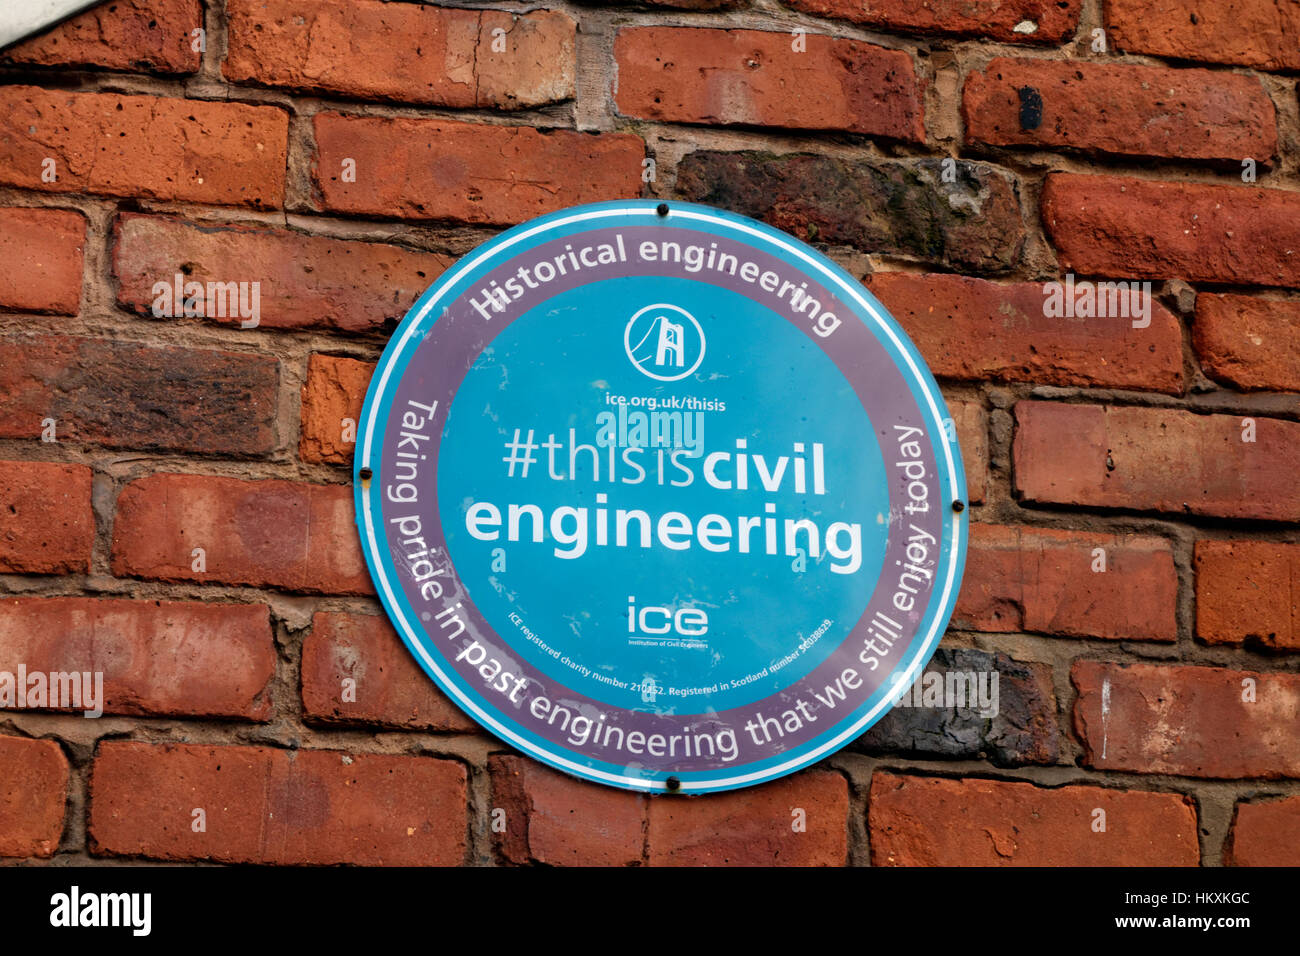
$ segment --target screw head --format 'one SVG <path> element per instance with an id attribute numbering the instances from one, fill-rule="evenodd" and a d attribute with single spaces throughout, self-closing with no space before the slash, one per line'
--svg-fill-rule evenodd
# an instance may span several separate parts
<path id="1" fill-rule="evenodd" d="M 952 508 L 954 512 L 960 512 L 964 511 L 966 506 L 964 502 L 960 500 L 955 500 L 952 504 Z"/>
<path id="2" fill-rule="evenodd" d="M 666 217 L 669 212 L 669 207 L 667 203 L 659 203 L 656 209 L 657 214 L 661 217 Z"/>
<path id="3" fill-rule="evenodd" d="M 364 481 L 370 480 L 373 476 L 373 471 L 367 467 L 362 467 L 359 472 L 359 477 Z"/>
<path id="4" fill-rule="evenodd" d="M 666 786 L 670 792 L 675 792 L 681 789 L 681 782 L 679 778 L 675 776 L 671 776 L 666 779 Z"/>

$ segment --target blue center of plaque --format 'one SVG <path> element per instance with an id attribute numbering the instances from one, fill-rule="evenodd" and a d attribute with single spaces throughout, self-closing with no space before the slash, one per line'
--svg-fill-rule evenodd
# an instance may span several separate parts
<path id="1" fill-rule="evenodd" d="M 438 464 L 438 501 L 451 558 L 477 608 L 522 657 L 552 679 L 613 706 L 658 713 L 691 714 L 737 707 L 768 697 L 808 673 L 838 647 L 862 614 L 881 571 L 890 512 L 886 471 L 869 416 L 837 367 L 797 323 L 726 287 L 679 278 L 626 277 L 583 285 L 549 299 L 507 326 L 475 361 L 450 408 Z"/>

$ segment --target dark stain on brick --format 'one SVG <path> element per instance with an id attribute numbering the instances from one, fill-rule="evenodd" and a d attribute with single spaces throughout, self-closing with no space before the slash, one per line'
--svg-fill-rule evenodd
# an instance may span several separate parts
<path id="1" fill-rule="evenodd" d="M 1036 129 L 1041 125 L 1043 104 L 1041 95 L 1037 89 L 1031 86 L 1025 86 L 1017 90 L 1020 102 L 1019 120 L 1021 129 L 1026 132 Z"/>
<path id="2" fill-rule="evenodd" d="M 986 717 L 968 697 L 966 707 L 895 707 L 851 746 L 865 752 L 917 756 L 938 756 L 959 759 L 986 758 L 998 766 L 1057 763 L 1062 745 L 1050 673 L 1047 665 L 1020 663 L 1003 654 L 964 648 L 940 649 L 925 669 L 925 674 L 965 673 L 967 688 L 975 690 L 974 677 L 990 682 L 992 673 L 997 673 L 997 714 Z"/>
<path id="3" fill-rule="evenodd" d="M 227 351 L 160 347 L 101 339 L 50 336 L 22 337 L 0 338 L 0 392 L 10 397 L 8 413 L 0 424 L 0 437 L 33 437 L 40 434 L 42 419 L 54 418 L 60 440 L 152 451 L 167 450 L 246 457 L 266 454 L 273 448 L 279 364 L 275 358 Z"/>
<path id="4" fill-rule="evenodd" d="M 808 154 L 775 155 L 764 152 L 723 152 L 706 150 L 689 153 L 678 166 L 677 191 L 683 198 L 716 206 L 758 219 L 799 237 L 831 245 L 849 245 L 873 253 L 898 255 L 947 268 L 987 273 L 1006 272 L 1017 264 L 1025 240 L 1016 180 L 1011 175 L 986 164 L 956 160 L 956 182 L 943 182 L 943 159 L 855 162 Z"/>

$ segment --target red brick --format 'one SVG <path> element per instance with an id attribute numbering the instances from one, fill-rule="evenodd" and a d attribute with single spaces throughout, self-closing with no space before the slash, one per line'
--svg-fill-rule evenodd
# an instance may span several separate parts
<path id="1" fill-rule="evenodd" d="M 364 0 L 232 0 L 227 4 L 230 40 L 222 74 L 231 81 L 451 107 L 529 108 L 573 98 L 575 90 L 575 24 L 563 13 L 544 10 L 520 15 L 488 10 L 465 10 Z M 493 51 L 496 30 L 504 31 L 505 51 Z"/>
<path id="2" fill-rule="evenodd" d="M 352 460 L 356 431 L 369 382 L 374 371 L 375 363 L 314 353 L 309 358 L 307 379 L 301 390 L 301 434 L 299 454 L 302 461 L 345 464 Z M 351 419 L 353 440 L 344 440 L 344 419 Z"/>
<path id="3" fill-rule="evenodd" d="M 1152 298 L 1149 327 L 1134 329 L 1132 317 L 1086 318 L 1049 317 L 1044 314 L 1048 295 L 1044 283 L 999 283 L 956 275 L 879 272 L 870 277 L 869 286 L 901 323 L 937 377 L 968 381 L 1025 381 L 1064 386 L 1075 385 L 1149 389 L 1178 395 L 1183 391 L 1182 332 L 1176 316 Z"/>
<path id="4" fill-rule="evenodd" d="M 1237 866 L 1257 866 L 1294 867 L 1300 865 L 1300 795 L 1289 798 L 1238 803 L 1225 852 L 1225 864 Z"/>
<path id="5" fill-rule="evenodd" d="M 906 776 L 877 771 L 873 776 L 869 799 L 868 820 L 873 865 L 904 866 L 1197 866 L 1199 859 L 1196 811 L 1191 798 L 1180 794 L 1116 790 L 1083 785 L 1043 788 L 1026 782 Z M 1094 832 L 1098 809 L 1104 811 L 1105 832 Z"/>
<path id="6" fill-rule="evenodd" d="M 454 761 L 425 757 L 341 753 L 336 751 L 109 741 L 101 744 L 92 768 L 89 830 L 92 852 L 101 855 L 142 856 L 154 859 L 289 865 L 453 865 L 462 863 L 466 851 L 467 793 L 465 769 Z M 192 810 L 205 810 L 206 832 L 194 832 Z"/>
<path id="7" fill-rule="evenodd" d="M 857 41 L 817 35 L 802 36 L 806 50 L 793 50 L 796 40 L 790 33 L 669 27 L 638 27 L 619 30 L 614 51 L 618 73 L 615 88 L 617 108 L 621 114 L 658 121 L 841 130 L 923 143 L 925 135 L 920 85 L 909 54 Z"/>
<path id="8" fill-rule="evenodd" d="M 113 574 L 171 581 L 198 581 L 336 594 L 373 594 L 353 520 L 352 488 L 345 485 L 319 485 L 283 480 L 247 481 L 233 478 L 177 474 L 156 474 L 131 482 L 119 496 L 113 537 L 112 562 Z M 193 571 L 195 547 L 205 549 L 206 571 Z"/>
<path id="9" fill-rule="evenodd" d="M 1231 415 L 1200 415 L 1173 409 L 1061 404 L 1028 401 L 1016 404 L 1017 429 L 1013 445 L 1013 464 L 1017 491 L 1026 501 L 1228 517 L 1300 521 L 1300 486 L 1294 479 L 1300 471 L 1300 423 L 1254 417 L 1255 442 L 1244 442 L 1243 417 Z"/>
<path id="10" fill-rule="evenodd" d="M 1074 708 L 1074 731 L 1083 745 L 1085 765 L 1098 769 L 1219 779 L 1300 777 L 1300 737 L 1294 732 L 1300 717 L 1300 674 L 1263 673 L 1194 666 L 1124 665 L 1093 661 L 1077 661 L 1070 674 L 1078 692 Z M 1252 685 L 1255 700 L 1243 700 Z"/>
<path id="11" fill-rule="evenodd" d="M 0 465 L 0 512 L 5 518 L 0 524 L 0 573 L 55 574 L 83 573 L 89 570 L 95 532 L 95 519 L 91 503 L 92 473 L 87 466 L 57 463 L 4 461 Z"/>
<path id="12" fill-rule="evenodd" d="M 1256 642 L 1273 649 L 1300 650 L 1300 544 L 1256 541 L 1219 541 L 1201 540 L 1195 545 L 1197 636 L 1210 644 Z"/>
<path id="13" fill-rule="evenodd" d="M 1174 58 L 1251 66 L 1274 70 L 1300 68 L 1300 49 L 1294 40 L 1300 33 L 1300 8 L 1291 0 L 1234 0 L 1228 4 L 1220 0 L 1181 0 L 1179 4 L 1153 5 L 1147 0 L 1106 0 L 1104 21 L 1110 43 L 1118 50 Z"/>
<path id="14" fill-rule="evenodd" d="M 549 865 L 620 866 L 638 865 L 642 862 L 645 839 L 647 797 L 572 778 L 520 757 L 494 755 L 489 762 L 493 791 L 493 812 L 504 810 L 504 831 L 496 832 L 497 847 L 508 862 L 519 864 L 534 862 Z"/>
<path id="15" fill-rule="evenodd" d="M 1196 297 L 1196 319 L 1192 329 L 1192 340 L 1203 369 L 1212 378 L 1243 390 L 1270 390 L 1300 392 L 1300 301 L 1269 299 L 1202 292 Z"/>
<path id="16" fill-rule="evenodd" d="M 568 130 L 540 130 L 529 127 L 459 123 L 428 119 L 358 117 L 322 112 L 313 119 L 318 151 L 312 172 L 321 208 L 351 214 L 496 225 L 513 224 L 576 204 L 640 196 L 644 144 L 638 136 L 618 133 L 587 134 Z M 343 159 L 356 160 L 356 182 L 342 181 Z"/>
<path id="17" fill-rule="evenodd" d="M 56 440 L 149 450 L 168 450 L 243 456 L 264 455 L 273 448 L 280 363 L 273 357 L 236 352 L 147 345 L 112 340 L 55 336 L 14 336 L 0 339 L 0 394 L 6 395 L 6 414 L 0 418 L 0 438 L 34 438 L 42 435 L 45 419 L 54 418 Z"/>
<path id="18" fill-rule="evenodd" d="M 386 618 L 373 615 L 319 612 L 313 616 L 311 635 L 302 643 L 301 688 L 305 716 L 321 721 L 376 724 L 415 730 L 475 732 L 479 726 L 447 698 L 419 666 Z M 343 701 L 343 680 L 355 680 L 355 701 Z"/>
<path id="19" fill-rule="evenodd" d="M 220 223 L 191 223 L 169 217 L 126 215 L 118 218 L 115 234 L 113 269 L 118 281 L 117 301 L 123 306 L 148 315 L 156 298 L 152 290 L 156 282 L 174 283 L 174 276 L 185 268 L 184 281 L 211 282 L 259 281 L 259 318 L 261 326 L 292 329 L 319 328 L 355 333 L 371 332 L 396 323 L 452 261 L 448 256 L 413 251 L 389 244 L 312 236 L 289 230 Z M 233 316 L 213 320 L 237 326 L 242 319 Z"/>
<path id="20" fill-rule="evenodd" d="M 953 419 L 953 425 L 962 453 L 967 489 L 967 501 L 977 504 L 984 502 L 988 478 L 988 418 L 984 408 L 977 402 L 949 400 L 947 404 Z"/>
<path id="21" fill-rule="evenodd" d="M 195 73 L 200 66 L 200 53 L 194 49 L 192 31 L 203 26 L 203 15 L 199 0 L 114 0 L 110 3 L 102 3 L 7 51 L 1 59 L 5 62 L 43 66 L 100 67 L 108 69 L 176 74 Z"/>
<path id="22" fill-rule="evenodd" d="M 0 857 L 52 857 L 57 849 L 63 830 L 69 773 L 68 761 L 55 741 L 0 736 Z"/>
<path id="23" fill-rule="evenodd" d="M 1300 287 L 1300 260 L 1289 252 L 1300 244 L 1300 194 L 1282 190 L 1055 173 L 1047 177 L 1042 200 L 1042 217 L 1064 266 L 1082 274 Z"/>
<path id="24" fill-rule="evenodd" d="M 1022 145 L 1052 149 L 1062 147 L 1127 156 L 1229 161 L 1235 165 L 1245 156 L 1265 163 L 1277 152 L 1277 133 L 1274 107 L 1258 78 L 1218 71 L 1001 57 L 967 78 L 962 102 L 967 141 L 999 146 Z M 1038 108 L 1028 127 L 1022 122 L 1022 91 L 1036 93 Z"/>
<path id="25" fill-rule="evenodd" d="M 953 618 L 959 625 L 989 632 L 1030 632 L 1075 637 L 1173 642 L 1176 638 L 1177 575 L 1170 545 L 1165 539 L 1153 536 L 1097 534 L 1041 528 L 973 524 L 964 579 Z M 1104 549 L 1105 572 L 1094 571 L 1097 548 Z"/>
<path id="26" fill-rule="evenodd" d="M 846 780 L 837 773 L 812 770 L 743 790 L 690 797 L 659 797 L 650 802 L 648 840 L 650 865 L 699 866 L 746 866 L 769 865 L 802 866 L 841 866 L 847 862 L 848 789 Z M 801 820 L 793 811 L 802 810 L 806 831 L 796 832 L 793 827 Z"/>
<path id="27" fill-rule="evenodd" d="M 278 108 L 217 101 L 200 101 L 139 95 L 47 90 L 29 86 L 0 87 L 0 184 L 50 192 L 85 192 L 133 198 L 278 208 L 284 204 L 288 115 Z M 49 156 L 56 160 L 57 182 L 42 182 L 43 160 Z"/>
<path id="28" fill-rule="evenodd" d="M 9 207 L 0 209 L 0 309 L 73 315 L 79 312 L 83 269 L 83 254 L 86 224 L 81 213 L 67 210 Z"/>
<path id="29" fill-rule="evenodd" d="M 4 601 L 0 622 L 0 671 L 16 672 L 21 663 L 30 671 L 102 673 L 104 698 L 99 702 L 105 713 L 268 719 L 272 710 L 266 687 L 274 676 L 276 656 L 267 606 L 77 598 L 12 598 Z"/>
<path id="30" fill-rule="evenodd" d="M 788 6 L 813 15 L 844 19 L 880 28 L 925 34 L 946 34 L 965 37 L 983 37 L 1012 43 L 1058 43 L 1074 34 L 1079 18 L 1081 0 L 1004 0 L 995 4 L 973 4 L 965 0 L 927 0 L 921 4 L 913 0 L 875 0 L 865 3 L 860 0 L 782 0 Z"/>

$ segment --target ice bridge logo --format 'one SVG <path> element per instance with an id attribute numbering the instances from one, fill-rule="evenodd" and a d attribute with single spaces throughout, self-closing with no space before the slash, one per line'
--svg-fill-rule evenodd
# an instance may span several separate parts
<path id="1" fill-rule="evenodd" d="M 633 315 L 626 325 L 624 337 L 625 349 L 629 359 L 643 374 L 661 381 L 676 381 L 691 375 L 699 368 L 705 353 L 705 336 L 699 323 L 690 313 L 674 305 L 659 303 L 642 308 Z"/>

